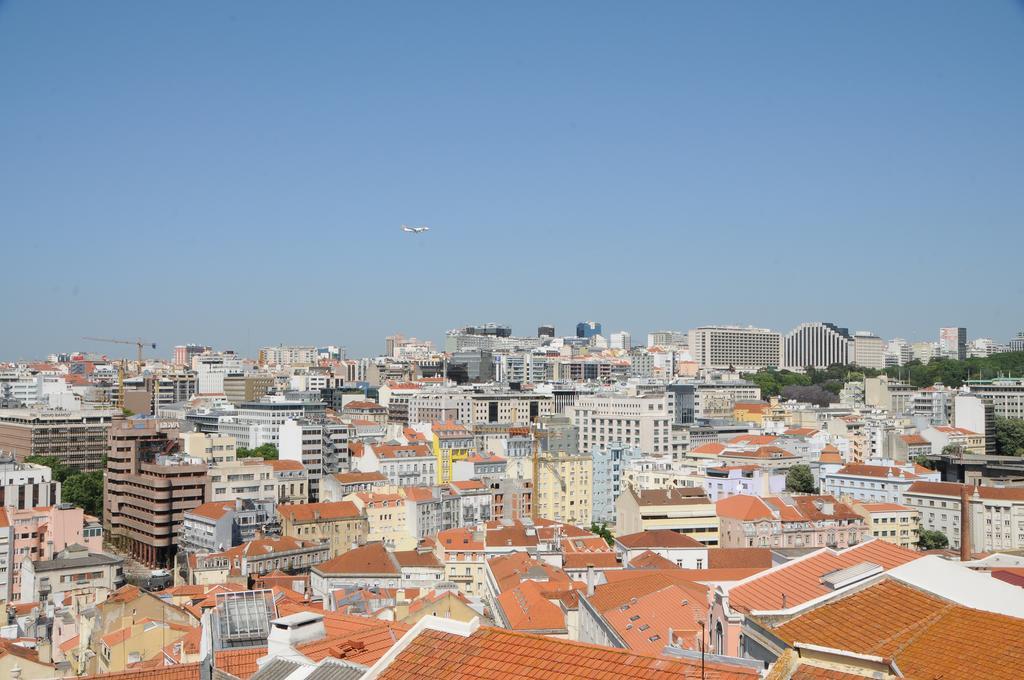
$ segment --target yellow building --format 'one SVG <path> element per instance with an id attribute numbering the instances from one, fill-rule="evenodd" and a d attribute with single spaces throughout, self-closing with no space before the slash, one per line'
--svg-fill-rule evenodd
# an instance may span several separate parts
<path id="1" fill-rule="evenodd" d="M 280 519 L 283 535 L 307 541 L 326 541 L 329 546 L 331 559 L 353 548 L 366 542 L 369 530 L 367 518 L 358 506 L 350 501 L 277 505 L 277 511 Z"/>
<path id="2" fill-rule="evenodd" d="M 366 543 L 380 542 L 391 551 L 414 550 L 419 542 L 411 532 L 407 514 L 407 505 L 405 496 L 399 493 L 368 493 L 363 492 L 348 495 L 345 499 L 356 505 L 366 517 L 367 525 Z"/>
<path id="3" fill-rule="evenodd" d="M 754 424 L 758 426 L 763 426 L 766 417 L 769 413 L 771 409 L 771 405 L 764 402 L 738 402 L 734 404 L 733 417 L 736 421 Z"/>
<path id="4" fill-rule="evenodd" d="M 130 625 L 106 635 L 100 639 L 98 661 L 98 673 L 108 673 L 126 670 L 129 665 L 147 661 L 156 658 L 163 660 L 164 649 L 194 631 L 193 627 L 151 619 L 141 619 Z"/>
<path id="5" fill-rule="evenodd" d="M 484 565 L 486 556 L 483 535 L 468 527 L 459 527 L 438 532 L 434 547 L 437 558 L 445 567 L 445 580 L 455 583 L 461 593 L 470 596 L 481 596 L 484 592 L 486 577 L 484 573 Z"/>
<path id="6" fill-rule="evenodd" d="M 436 462 L 436 483 L 440 485 L 452 481 L 452 468 L 454 462 L 467 459 L 471 453 L 475 451 L 473 434 L 462 425 L 450 422 L 434 422 L 431 428 L 432 436 L 432 449 Z"/>
<path id="7" fill-rule="evenodd" d="M 916 549 L 919 538 L 920 526 L 920 514 L 916 509 L 903 505 L 892 503 L 852 503 L 851 508 L 858 514 L 865 518 L 872 536 L 881 540 L 895 544 L 908 549 Z"/>
<path id="8" fill-rule="evenodd" d="M 539 517 L 570 524 L 590 524 L 592 515 L 592 478 L 593 460 L 589 454 L 575 455 L 564 453 L 539 455 L 533 501 Z"/>
<path id="9" fill-rule="evenodd" d="M 715 505 L 702 488 L 680 488 L 649 490 L 623 489 L 616 502 L 616 535 L 624 535 L 659 529 L 667 529 L 688 535 L 711 548 L 719 545 L 719 521 Z"/>

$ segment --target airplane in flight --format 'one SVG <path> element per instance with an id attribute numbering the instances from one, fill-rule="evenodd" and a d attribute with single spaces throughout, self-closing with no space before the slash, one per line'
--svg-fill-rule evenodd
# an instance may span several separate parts
<path id="1" fill-rule="evenodd" d="M 417 234 L 424 233 L 431 229 L 427 226 L 410 227 L 404 224 L 401 227 L 403 232 L 409 233 L 413 233 Z"/>

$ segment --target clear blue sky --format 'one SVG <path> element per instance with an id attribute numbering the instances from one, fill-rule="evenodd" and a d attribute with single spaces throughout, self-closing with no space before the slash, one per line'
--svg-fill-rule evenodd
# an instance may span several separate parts
<path id="1" fill-rule="evenodd" d="M 344 344 L 356 355 L 382 351 L 384 335 L 397 331 L 440 340 L 445 328 L 496 320 L 525 333 L 550 320 L 561 330 L 588 318 L 636 333 L 710 323 L 750 323 L 786 330 L 804 320 L 827 320 L 891 337 L 934 338 L 940 325 L 968 325 L 970 335 L 1004 339 L 1024 326 L 1024 8 L 1011 1 L 955 2 L 408 2 L 0 2 L 0 275 L 0 358 L 39 356 L 70 348 L 112 349 L 79 341 L 78 336 L 146 337 L 162 347 L 192 341 L 251 351 L 270 343 Z M 402 222 L 432 225 L 428 236 L 403 235 Z"/>

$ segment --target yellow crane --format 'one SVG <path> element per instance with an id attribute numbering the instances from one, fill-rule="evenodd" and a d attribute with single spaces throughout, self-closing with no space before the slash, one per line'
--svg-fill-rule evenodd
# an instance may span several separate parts
<path id="1" fill-rule="evenodd" d="M 137 360 L 138 368 L 141 372 L 143 357 L 143 348 L 147 346 L 156 349 L 156 343 L 147 342 L 140 339 L 132 340 L 113 339 L 93 337 L 83 337 L 82 339 L 91 341 L 112 343 L 137 346 Z"/>
<path id="2" fill-rule="evenodd" d="M 153 349 L 157 347 L 156 343 L 147 342 L 140 339 L 132 340 L 126 340 L 92 337 L 85 336 L 81 339 L 93 341 L 130 345 L 135 345 L 137 350 L 137 370 L 142 373 L 143 351 L 144 347 L 149 346 Z M 125 402 L 125 389 L 124 382 L 126 370 L 125 365 L 126 361 L 122 360 L 118 362 L 118 384 L 117 401 L 116 406 L 119 408 L 124 408 Z"/>

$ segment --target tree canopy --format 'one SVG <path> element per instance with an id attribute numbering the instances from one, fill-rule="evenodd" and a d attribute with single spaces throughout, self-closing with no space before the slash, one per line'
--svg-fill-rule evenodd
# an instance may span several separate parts
<path id="1" fill-rule="evenodd" d="M 997 451 L 1002 455 L 1024 456 L 1024 420 L 1003 418 L 997 418 L 995 425 L 995 436 Z"/>
<path id="2" fill-rule="evenodd" d="M 613 545 L 613 537 L 606 523 L 598 524 L 593 522 L 590 528 L 591 532 L 603 538 L 607 542 L 609 546 Z"/>
<path id="3" fill-rule="evenodd" d="M 788 470 L 786 477 L 786 490 L 798 493 L 815 493 L 816 489 L 812 472 L 808 465 L 796 465 Z"/>
<path id="4" fill-rule="evenodd" d="M 238 447 L 236 450 L 236 458 L 246 458 L 257 457 L 266 460 L 279 460 L 279 450 L 274 444 L 264 444 L 253 449 L 249 449 L 245 447 Z"/>
<path id="5" fill-rule="evenodd" d="M 936 550 L 948 548 L 949 541 L 946 535 L 941 532 L 932 530 L 920 529 L 918 545 L 922 550 Z"/>
<path id="6" fill-rule="evenodd" d="M 101 517 L 103 510 L 103 471 L 81 472 L 62 463 L 57 457 L 43 456 L 28 456 L 26 462 L 47 466 L 51 469 L 53 480 L 61 483 L 61 501 L 81 507 L 88 514 Z"/>

